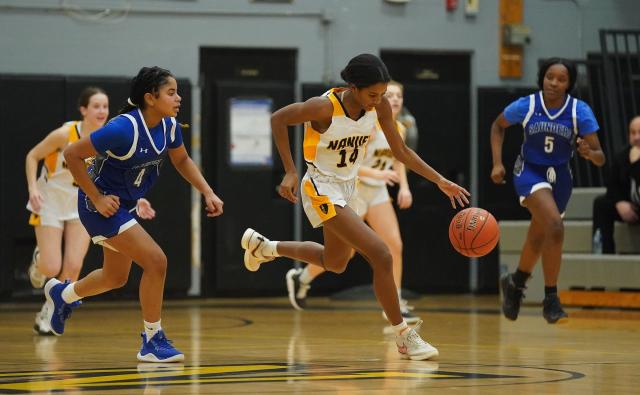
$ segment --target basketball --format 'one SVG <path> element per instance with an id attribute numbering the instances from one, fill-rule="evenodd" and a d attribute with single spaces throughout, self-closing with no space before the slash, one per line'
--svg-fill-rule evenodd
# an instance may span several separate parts
<path id="1" fill-rule="evenodd" d="M 499 227 L 495 219 L 492 214 L 481 208 L 471 207 L 461 211 L 455 215 L 451 221 L 449 228 L 449 235 L 450 241 L 456 251 L 465 256 L 470 257 L 481 257 L 491 252 L 495 247 L 499 240 Z"/>

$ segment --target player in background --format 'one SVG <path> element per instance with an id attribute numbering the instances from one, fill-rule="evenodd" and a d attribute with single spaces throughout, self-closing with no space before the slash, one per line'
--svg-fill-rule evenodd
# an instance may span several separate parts
<path id="1" fill-rule="evenodd" d="M 568 317 L 562 307 L 557 294 L 557 285 L 560 269 L 564 234 L 563 215 L 572 191 L 572 177 L 569 162 L 575 148 L 580 156 L 598 166 L 604 166 L 605 160 L 597 134 L 599 127 L 591 108 L 584 102 L 570 95 L 575 85 L 577 72 L 575 66 L 565 59 L 551 58 L 542 63 L 538 72 L 538 86 L 540 90 L 528 96 L 522 97 L 507 106 L 491 125 L 491 144 L 493 160 L 491 179 L 495 184 L 503 184 L 506 172 L 502 162 L 502 148 L 505 129 L 516 123 L 522 124 L 524 131 L 524 141 L 513 169 L 513 182 L 521 204 L 528 209 L 532 216 L 526 240 L 522 249 L 518 269 L 501 277 L 500 283 L 503 296 L 502 310 L 506 318 L 513 320 L 517 319 L 526 283 L 538 259 L 542 257 L 545 287 L 545 298 L 543 302 L 543 317 L 551 324 Z"/>

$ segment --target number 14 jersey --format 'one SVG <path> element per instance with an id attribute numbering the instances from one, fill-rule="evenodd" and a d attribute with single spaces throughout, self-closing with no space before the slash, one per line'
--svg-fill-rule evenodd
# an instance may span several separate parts
<path id="1" fill-rule="evenodd" d="M 358 169 L 364 157 L 367 144 L 372 135 L 376 130 L 377 114 L 375 110 L 367 111 L 356 121 L 348 117 L 341 98 L 346 89 L 342 88 L 332 88 L 323 95 L 329 99 L 333 106 L 333 112 L 331 126 L 322 134 L 312 127 L 311 122 L 305 122 L 304 151 L 304 158 L 308 165 L 324 175 L 334 177 L 341 180 L 350 180 L 357 176 Z"/>

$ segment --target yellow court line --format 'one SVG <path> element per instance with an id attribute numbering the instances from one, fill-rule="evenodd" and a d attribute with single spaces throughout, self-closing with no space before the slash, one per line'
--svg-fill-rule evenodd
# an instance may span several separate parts
<path id="1" fill-rule="evenodd" d="M 79 377 L 52 380 L 32 381 L 25 382 L 0 384 L 0 389 L 38 391 L 64 389 L 95 385 L 105 386 L 106 382 L 109 385 L 118 385 L 113 381 L 130 381 L 125 384 L 131 386 L 131 380 L 135 380 L 139 384 L 147 378 L 182 376 L 187 376 L 204 374 L 238 373 L 238 372 L 274 370 L 286 368 L 282 365 L 237 365 L 235 366 L 218 366 L 198 368 L 185 368 L 184 370 L 174 371 L 148 372 L 124 374 L 108 375 L 93 377 Z M 83 373 L 89 373 L 93 371 L 80 371 Z"/>

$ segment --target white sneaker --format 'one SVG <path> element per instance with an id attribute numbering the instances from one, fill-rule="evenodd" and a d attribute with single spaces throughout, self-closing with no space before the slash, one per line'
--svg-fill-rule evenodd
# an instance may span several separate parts
<path id="1" fill-rule="evenodd" d="M 427 342 L 422 339 L 418 333 L 418 331 L 422 325 L 422 321 L 419 321 L 415 327 L 405 330 L 403 334 L 396 336 L 396 343 L 398 351 L 403 359 L 420 360 L 424 360 L 436 357 L 439 355 L 438 350 Z"/>
<path id="2" fill-rule="evenodd" d="M 42 288 L 46 281 L 46 276 L 39 271 L 37 267 L 37 262 L 40 254 L 37 246 L 36 246 L 33 253 L 31 263 L 29 267 L 28 272 L 31 284 L 35 288 Z"/>
<path id="3" fill-rule="evenodd" d="M 289 300 L 292 306 L 297 310 L 304 310 L 306 307 L 306 301 L 307 293 L 310 288 L 310 284 L 306 284 L 300 281 L 300 277 L 304 269 L 300 268 L 292 268 L 287 272 L 286 277 L 286 283 L 288 292 Z"/>
<path id="4" fill-rule="evenodd" d="M 406 299 L 400 299 L 400 306 L 401 314 L 403 318 L 408 324 L 412 324 L 416 323 L 420 321 L 420 317 L 416 315 L 411 311 L 414 307 L 408 305 Z M 382 317 L 388 321 L 386 313 L 382 310 Z"/>
<path id="5" fill-rule="evenodd" d="M 45 336 L 54 335 L 50 325 L 50 321 L 49 310 L 46 303 L 44 303 L 40 311 L 36 315 L 35 319 L 35 323 L 33 327 L 34 333 Z"/>
<path id="6" fill-rule="evenodd" d="M 246 250 L 244 256 L 244 263 L 247 270 L 254 272 L 258 270 L 261 264 L 275 259 L 275 257 L 264 256 L 262 252 L 263 248 L 270 240 L 251 228 L 247 228 L 242 237 L 241 244 L 242 248 Z"/>

